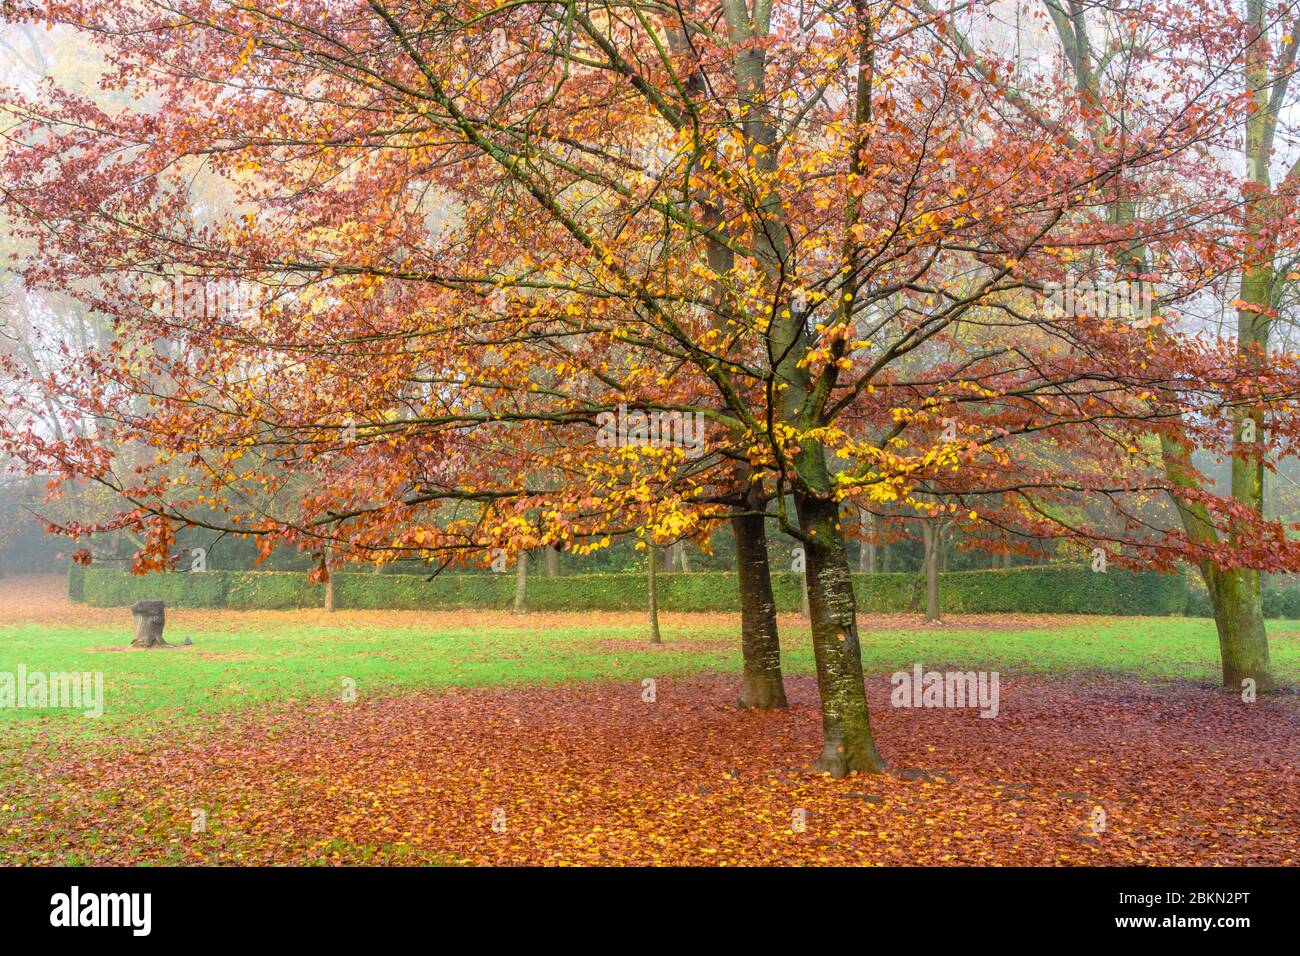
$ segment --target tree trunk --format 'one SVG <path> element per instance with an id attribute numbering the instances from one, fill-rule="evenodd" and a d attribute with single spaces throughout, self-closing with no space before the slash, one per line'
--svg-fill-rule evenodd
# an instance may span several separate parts
<path id="1" fill-rule="evenodd" d="M 678 570 L 684 573 L 690 573 L 689 552 L 686 541 L 682 541 L 677 544 L 678 550 Z"/>
<path id="2" fill-rule="evenodd" d="M 1276 116 L 1270 104 L 1271 77 L 1267 50 L 1257 41 L 1246 58 L 1246 77 L 1250 87 L 1257 108 L 1246 122 L 1244 146 L 1254 188 L 1245 188 L 1244 226 L 1254 258 L 1242 271 L 1237 318 L 1237 351 L 1242 358 L 1261 362 L 1260 375 L 1267 371 L 1276 281 L 1274 258 L 1277 250 L 1274 230 L 1281 213 L 1271 189 L 1270 163 Z M 1261 575 L 1256 569 L 1215 572 L 1213 592 L 1220 641 L 1223 687 L 1239 692 L 1245 678 L 1254 679 L 1258 691 L 1274 689 L 1262 608 Z M 1234 454 L 1231 463 L 1231 493 L 1234 500 L 1264 518 L 1264 415 L 1260 409 L 1242 408 L 1233 414 Z M 1257 29 L 1267 30 L 1266 4 L 1254 2 L 1247 5 L 1247 17 Z M 1230 544 L 1239 545 L 1239 536 L 1230 532 Z"/>
<path id="3" fill-rule="evenodd" d="M 319 567 L 325 587 L 324 600 L 324 610 L 332 613 L 335 609 L 334 577 L 332 570 L 329 566 L 328 561 L 330 551 L 328 547 L 321 550 Z"/>
<path id="4" fill-rule="evenodd" d="M 1262 605 L 1260 572 L 1251 570 L 1237 569 L 1210 573 L 1213 583 L 1206 581 L 1213 605 L 1220 646 L 1223 688 L 1240 692 L 1246 679 L 1254 680 L 1256 692 L 1270 691 L 1276 687 L 1271 671 Z"/>
<path id="5" fill-rule="evenodd" d="M 926 519 L 922 526 L 924 546 L 924 559 L 926 604 L 925 617 L 926 623 L 941 623 L 939 604 L 939 567 L 940 531 L 935 525 L 934 519 Z"/>
<path id="6" fill-rule="evenodd" d="M 165 622 L 164 602 L 159 600 L 140 600 L 130 608 L 134 617 L 135 635 L 131 647 L 150 648 L 168 646 L 163 637 Z"/>
<path id="7" fill-rule="evenodd" d="M 658 559 L 658 548 L 648 544 L 647 571 L 649 632 L 650 644 L 662 644 L 662 640 L 659 626 L 656 575 Z"/>
<path id="8" fill-rule="evenodd" d="M 513 608 L 515 614 L 526 614 L 528 610 L 526 601 L 527 591 L 528 556 L 527 551 L 521 551 L 517 557 L 516 572 L 516 584 Z"/>
<path id="9" fill-rule="evenodd" d="M 560 575 L 559 556 L 558 550 L 554 547 L 547 547 L 545 550 L 545 575 L 548 577 L 556 577 Z"/>
<path id="10" fill-rule="evenodd" d="M 801 576 L 801 616 L 807 619 L 811 620 L 811 613 L 809 597 L 808 574 L 806 568 L 806 558 L 805 561 L 805 570 Z"/>
<path id="11" fill-rule="evenodd" d="M 832 501 L 797 492 L 795 498 L 800 528 L 805 538 L 812 637 L 821 701 L 824 749 L 813 768 L 840 778 L 854 771 L 881 772 L 886 768 L 876 749 L 870 727 L 856 619 L 856 608 L 837 505 Z"/>
<path id="12" fill-rule="evenodd" d="M 743 673 L 738 706 L 744 708 L 770 709 L 785 708 L 787 704 L 783 683 L 775 601 L 772 589 L 766 538 L 765 518 L 759 514 L 734 514 L 731 520 L 736 541 L 742 629 Z"/>
<path id="13" fill-rule="evenodd" d="M 863 537 L 859 551 L 859 569 L 862 574 L 874 574 L 876 570 L 876 546 L 874 538 L 874 516 L 865 510 L 860 513 L 863 532 Z"/>

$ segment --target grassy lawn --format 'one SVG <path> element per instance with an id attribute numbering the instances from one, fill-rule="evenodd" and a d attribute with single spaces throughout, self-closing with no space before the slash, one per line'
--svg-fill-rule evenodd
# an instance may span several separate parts
<path id="1" fill-rule="evenodd" d="M 167 639 L 194 645 L 175 650 L 132 651 L 129 612 L 57 605 L 25 611 L 0 601 L 0 672 L 102 672 L 104 716 L 93 720 L 71 710 L 0 708 L 0 862 L 451 862 L 588 861 L 593 846 L 617 860 L 634 848 L 704 841 L 681 859 L 695 863 L 738 847 L 708 841 L 754 818 L 781 820 L 795 798 L 853 840 L 823 839 L 807 858 L 836 861 L 850 851 L 875 862 L 953 862 L 913 848 L 895 859 L 889 841 L 915 828 L 905 781 L 845 782 L 878 798 L 868 809 L 843 798 L 842 788 L 789 770 L 816 750 L 816 713 L 795 708 L 774 724 L 717 707 L 717 688 L 728 686 L 740 669 L 739 620 L 730 614 L 663 614 L 664 646 L 648 645 L 643 615 L 288 611 L 284 612 L 168 611 Z M 900 712 L 889 715 L 888 744 L 898 754 L 971 769 L 971 784 L 925 806 L 927 814 L 951 813 L 954 830 L 986 827 L 973 845 L 991 851 L 1023 838 L 1020 810 L 1008 817 L 996 780 L 1032 779 L 1044 794 L 1079 790 L 1108 795 L 1141 840 L 1169 840 L 1166 820 L 1191 809 L 1233 837 L 1219 849 L 1230 863 L 1254 858 L 1245 833 L 1264 819 L 1276 830 L 1273 792 L 1253 792 L 1249 813 L 1184 787 L 1171 793 L 1178 806 L 1145 809 L 1151 787 L 1129 769 L 1135 745 L 1162 761 L 1192 752 L 1178 735 L 1202 726 L 1176 720 L 1184 701 L 1156 714 L 1102 707 L 1087 751 L 1054 764 L 1052 754 L 1075 747 L 1076 698 L 1068 685 L 1040 686 L 1021 734 L 1040 735 L 1027 745 L 978 721 L 958 722 Z M 954 617 L 942 626 L 924 627 L 915 614 L 861 618 L 863 664 L 876 681 L 920 661 L 928 668 L 997 670 L 1007 677 L 1042 672 L 1218 682 L 1218 651 L 1213 622 L 1202 618 Z M 486 716 L 464 697 L 404 698 L 402 692 L 433 687 L 511 687 L 613 680 L 629 683 L 709 672 L 722 674 L 705 709 L 672 699 L 649 719 L 622 695 L 576 688 L 529 699 L 519 736 L 506 719 L 517 698 Z M 1036 838 L 1037 863 L 1150 861 L 1126 842 L 1080 848 L 1072 808 L 1034 806 L 1035 820 L 1063 830 Z M 1272 709 L 1257 727 L 1241 729 L 1227 697 L 1195 691 L 1197 707 L 1214 709 L 1221 727 L 1269 753 L 1269 734 L 1287 734 L 1284 710 Z M 373 735 L 367 711 L 327 707 L 329 731 L 312 738 L 315 718 L 298 704 L 340 698 L 346 681 L 354 681 L 358 700 L 379 700 L 385 731 Z M 1277 621 L 1269 628 L 1275 672 L 1286 685 L 1300 684 L 1300 622 Z M 666 793 L 693 823 L 673 831 L 675 817 L 626 817 L 606 805 L 611 781 L 658 813 Z M 814 668 L 804 620 L 792 615 L 781 617 L 787 675 L 810 675 Z M 525 826 L 512 844 L 479 835 L 489 810 L 505 801 Z M 695 764 L 644 762 L 669 735 Z M 1250 748 L 1230 747 L 1258 791 L 1273 775 L 1254 775 Z M 1162 861 L 1201 860 L 1196 848 L 1161 844 Z M 212 813 L 211 833 L 190 833 L 192 807 Z M 595 733 L 619 706 L 617 742 Z M 309 750 L 276 744 L 280 731 L 297 740 L 308 726 Z M 241 741 L 242 757 L 225 762 L 226 733 Z M 162 764 L 151 763 L 153 748 L 177 745 Z M 717 761 L 747 770 L 719 779 Z M 600 807 L 602 830 L 581 830 Z M 861 813 L 881 817 L 863 830 Z M 1126 787 L 1147 795 L 1134 805 Z"/>
<path id="2" fill-rule="evenodd" d="M 0 708 L 0 744 L 16 748 L 111 735 L 152 736 L 165 726 L 170 733 L 218 715 L 342 694 L 345 678 L 355 682 L 358 695 L 390 694 L 409 688 L 448 686 L 468 687 L 656 677 L 705 671 L 736 671 L 740 665 L 738 624 L 721 615 L 665 615 L 663 648 L 648 645 L 636 614 L 615 614 L 584 623 L 576 614 L 517 619 L 508 615 L 437 615 L 349 612 L 327 617 L 320 612 L 204 613 L 189 621 L 181 611 L 166 633 L 173 642 L 191 635 L 196 646 L 181 650 L 131 651 L 129 626 L 39 623 L 0 625 L 0 671 L 88 671 L 104 673 L 104 716 L 91 720 L 71 711 Z M 863 619 L 863 663 L 870 674 L 911 668 L 912 663 L 1003 671 L 1109 671 L 1159 678 L 1217 679 L 1217 644 L 1213 623 L 1199 618 L 1066 618 L 960 622 L 960 626 L 923 628 L 906 621 Z M 1300 624 L 1276 621 L 1271 629 L 1273 663 L 1285 683 L 1300 683 Z M 782 620 L 787 673 L 812 673 L 812 655 L 799 617 Z"/>

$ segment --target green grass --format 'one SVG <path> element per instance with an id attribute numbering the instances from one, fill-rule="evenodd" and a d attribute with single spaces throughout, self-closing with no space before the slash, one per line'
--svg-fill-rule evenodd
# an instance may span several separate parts
<path id="1" fill-rule="evenodd" d="M 374 624 L 355 619 L 322 626 L 302 624 L 291 614 L 263 614 L 255 626 L 232 619 L 229 626 L 210 630 L 169 628 L 169 639 L 192 635 L 196 646 L 184 650 L 130 651 L 128 628 L 89 630 L 48 624 L 0 627 L 0 671 L 98 671 L 104 673 L 104 716 L 91 720 L 74 711 L 0 708 L 0 744 L 16 749 L 115 736 L 155 738 L 251 708 L 290 706 L 297 700 L 342 696 L 345 678 L 355 681 L 359 697 L 441 686 L 481 687 L 607 679 L 637 680 L 703 671 L 737 672 L 740 665 L 738 627 L 709 622 L 665 625 L 666 649 L 647 645 L 642 627 L 593 625 L 585 628 L 531 627 L 526 618 L 509 627 L 436 629 L 413 614 L 411 629 L 399 630 L 402 615 L 389 615 Z M 979 631 L 928 629 L 863 632 L 863 660 L 868 673 L 890 673 L 919 661 L 934 667 L 976 667 L 1011 675 L 1018 671 L 1110 671 L 1156 678 L 1218 679 L 1217 641 L 1212 620 L 1165 618 L 1082 618 L 1052 630 L 1018 629 Z M 1275 673 L 1287 684 L 1300 683 L 1300 623 L 1275 621 L 1270 630 Z M 812 658 L 805 630 L 789 626 L 784 630 L 785 667 L 788 674 L 812 673 Z"/>

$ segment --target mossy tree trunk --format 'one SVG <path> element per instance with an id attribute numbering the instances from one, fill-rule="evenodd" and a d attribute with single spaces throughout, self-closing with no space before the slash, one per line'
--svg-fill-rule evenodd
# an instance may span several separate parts
<path id="1" fill-rule="evenodd" d="M 795 493 L 800 531 L 806 536 L 807 575 L 813 645 L 821 702 L 823 733 L 823 750 L 813 767 L 839 778 L 856 771 L 880 772 L 886 768 L 875 746 L 869 718 L 856 617 L 856 608 L 838 506 L 831 500 Z"/>
<path id="2" fill-rule="evenodd" d="M 1276 687 L 1271 670 L 1262 604 L 1260 574 L 1256 570 L 1213 571 L 1207 584 L 1214 610 L 1221 655 L 1222 687 L 1239 692 L 1248 680 L 1254 682 L 1255 691 L 1270 691 Z"/>

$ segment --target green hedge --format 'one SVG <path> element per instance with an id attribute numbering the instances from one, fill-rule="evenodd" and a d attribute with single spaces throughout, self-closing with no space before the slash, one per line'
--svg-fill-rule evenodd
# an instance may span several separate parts
<path id="1" fill-rule="evenodd" d="M 1085 568 L 1039 566 L 1006 570 L 952 572 L 941 575 L 941 607 L 949 613 L 1080 613 L 1126 615 L 1171 615 L 1201 611 L 1195 589 L 1184 575 L 1117 571 L 1098 575 Z M 245 609 L 291 609 L 323 606 L 325 587 L 309 583 L 305 572 L 185 571 L 136 577 L 116 569 L 91 567 L 69 570 L 69 596 L 97 607 L 126 607 L 142 599 L 162 599 L 168 606 Z M 335 604 L 340 609 L 507 609 L 513 604 L 514 574 L 444 574 L 428 580 L 425 576 L 344 572 L 335 574 Z M 591 574 L 554 577 L 530 576 L 527 593 L 530 610 L 632 610 L 646 606 L 645 579 L 639 574 Z M 666 611 L 735 611 L 739 605 L 736 575 L 719 571 L 688 574 L 663 573 L 658 576 L 659 606 Z M 922 581 L 914 572 L 852 576 L 860 610 L 869 613 L 897 613 L 916 609 L 923 602 Z M 801 601 L 800 575 L 777 571 L 771 576 L 778 610 L 798 611 Z M 1300 591 L 1266 591 L 1266 607 L 1289 616 L 1300 616 Z"/>
<path id="2" fill-rule="evenodd" d="M 500 609 L 512 606 L 515 583 L 514 574 L 442 574 L 430 580 L 420 575 L 358 573 L 339 572 L 335 576 L 336 607 L 343 609 Z M 542 578 L 529 579 L 529 593 Z"/>
<path id="3" fill-rule="evenodd" d="M 1183 575 L 1169 573 L 1112 571 L 1105 574 L 1094 573 L 1089 568 L 1063 567 L 1030 567 L 1001 571 L 969 571 L 943 575 L 941 598 L 943 610 L 956 613 L 978 613 L 1009 612 L 1164 616 L 1184 614 L 1187 603 L 1187 585 Z"/>
<path id="4" fill-rule="evenodd" d="M 225 578 L 224 607 L 242 610 L 271 609 L 296 609 L 324 606 L 324 585 L 310 583 L 306 572 L 259 572 L 237 571 L 215 572 L 208 571 L 194 576 L 205 577 L 210 574 L 220 574 Z"/>
<path id="5" fill-rule="evenodd" d="M 213 608 L 226 608 L 228 572 L 213 571 L 201 573 L 186 573 L 178 572 L 143 575 L 133 575 L 116 569 L 92 567 L 85 569 L 83 589 L 85 603 L 97 607 L 129 606 L 139 600 L 155 599 L 163 600 L 168 607 Z"/>

